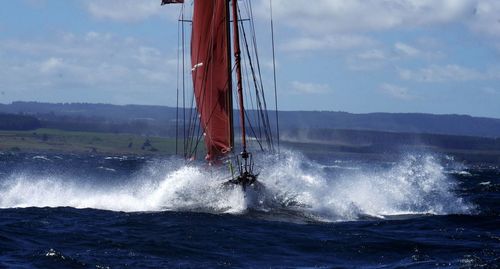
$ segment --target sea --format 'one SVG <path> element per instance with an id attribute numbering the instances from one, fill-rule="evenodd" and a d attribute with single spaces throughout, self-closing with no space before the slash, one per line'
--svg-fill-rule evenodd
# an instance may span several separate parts
<path id="1" fill-rule="evenodd" d="M 0 152 L 0 268 L 498 268 L 500 263 L 500 164 L 465 164 L 448 156 L 430 153 L 405 153 L 393 161 L 336 158 L 336 154 L 307 157 L 298 152 L 282 150 L 279 155 L 256 155 L 256 169 L 259 173 L 259 185 L 244 192 L 241 188 L 225 184 L 229 174 L 227 167 L 211 167 L 201 163 L 187 163 L 177 156 L 151 157 Z"/>

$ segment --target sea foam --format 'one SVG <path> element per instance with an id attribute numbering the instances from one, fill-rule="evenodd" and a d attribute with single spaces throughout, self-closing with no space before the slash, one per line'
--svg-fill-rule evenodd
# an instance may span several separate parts
<path id="1" fill-rule="evenodd" d="M 0 208 L 37 207 L 59 207 L 92 208 L 106 210 L 131 212 L 142 211 L 189 211 L 217 213 L 243 214 L 249 211 L 266 212 L 271 215 L 277 212 L 289 210 L 317 220 L 328 221 L 341 221 L 356 220 L 367 216 L 384 218 L 388 216 L 410 214 L 467 214 L 472 212 L 474 207 L 455 194 L 456 182 L 445 173 L 443 168 L 432 155 L 409 155 L 402 157 L 401 161 L 384 168 L 366 166 L 362 169 L 351 169 L 354 164 L 348 163 L 343 173 L 332 173 L 329 167 L 309 160 L 300 154 L 286 150 L 281 156 L 262 156 L 257 166 L 260 173 L 259 180 L 264 186 L 262 190 L 244 193 L 240 188 L 225 187 L 221 184 L 227 180 L 227 169 L 218 170 L 201 165 L 185 165 L 178 161 L 165 161 L 152 164 L 133 176 L 105 184 L 106 178 L 98 178 L 90 181 L 56 174 L 48 176 L 38 176 L 33 172 L 21 171 L 10 175 L 0 182 Z"/>

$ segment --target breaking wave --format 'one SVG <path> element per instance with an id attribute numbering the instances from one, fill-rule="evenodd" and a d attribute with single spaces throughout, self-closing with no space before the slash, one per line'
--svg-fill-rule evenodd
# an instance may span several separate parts
<path id="1" fill-rule="evenodd" d="M 35 207 L 60 207 L 91 208 L 107 210 L 132 212 L 139 211 L 187 211 L 241 214 L 248 212 L 265 212 L 270 215 L 281 212 L 292 212 L 314 220 L 329 221 L 357 220 L 368 216 L 382 218 L 395 215 L 418 214 L 469 214 L 475 208 L 456 194 L 456 182 L 445 173 L 444 169 L 432 155 L 408 155 L 400 161 L 385 168 L 379 166 L 360 169 L 352 169 L 352 162 L 344 170 L 333 172 L 331 167 L 315 163 L 295 152 L 286 152 L 279 157 L 266 156 L 256 165 L 260 167 L 259 181 L 264 185 L 263 189 L 244 193 L 241 189 L 233 187 L 223 187 L 221 183 L 226 180 L 227 171 L 220 171 L 201 166 L 187 166 L 178 161 L 166 161 L 150 165 L 135 176 L 110 183 L 104 178 L 86 180 L 59 175 L 39 176 L 31 172 L 14 173 L 0 182 L 0 208 Z"/>

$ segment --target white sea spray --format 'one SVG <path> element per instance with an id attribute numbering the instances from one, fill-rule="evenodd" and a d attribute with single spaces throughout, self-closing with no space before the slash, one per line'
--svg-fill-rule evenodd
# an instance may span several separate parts
<path id="1" fill-rule="evenodd" d="M 39 176 L 35 173 L 24 171 L 13 173 L 0 183 L 0 208 L 33 207 L 57 207 L 92 208 L 106 210 L 131 212 L 144 211 L 189 211 L 219 213 L 243 214 L 249 211 L 258 211 L 272 214 L 289 210 L 315 220 L 328 221 L 343 221 L 356 220 L 367 216 L 376 217 L 410 214 L 466 214 L 472 212 L 473 206 L 465 201 L 455 193 L 456 182 L 445 173 L 443 168 L 432 155 L 406 155 L 398 162 L 386 168 L 365 166 L 361 169 L 352 169 L 353 163 L 345 163 L 349 169 L 344 169 L 342 173 L 332 173 L 328 170 L 333 168 L 309 160 L 300 154 L 290 151 L 285 151 L 280 157 L 272 156 L 262 156 L 257 164 L 260 173 L 259 180 L 264 186 L 262 190 L 245 193 L 239 188 L 221 186 L 227 178 L 227 171 L 223 169 L 212 169 L 202 165 L 185 165 L 178 161 L 155 162 L 129 178 L 124 178 L 119 183 L 101 184 L 103 179 L 87 180 L 59 175 Z"/>

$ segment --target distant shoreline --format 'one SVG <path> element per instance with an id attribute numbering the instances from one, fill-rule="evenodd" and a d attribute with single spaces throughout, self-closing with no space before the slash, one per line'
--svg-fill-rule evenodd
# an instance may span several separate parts
<path id="1" fill-rule="evenodd" d="M 453 157 L 456 161 L 474 164 L 485 164 L 500 165 L 500 141 L 493 139 L 453 136 L 433 135 L 415 142 L 410 134 L 386 133 L 351 130 L 338 130 L 328 133 L 311 134 L 301 139 L 282 139 L 281 144 L 284 149 L 296 150 L 307 156 L 316 156 L 335 157 L 341 159 L 354 159 L 393 161 L 398 160 L 402 155 L 418 153 L 445 155 Z M 0 131 L 0 152 L 41 153 L 57 153 L 64 154 L 130 156 L 170 156 L 175 155 L 175 139 L 171 138 L 152 136 L 142 136 L 133 134 L 92 132 L 77 132 L 52 129 L 37 129 L 30 131 Z M 199 151 L 198 156 L 203 156 L 204 152 Z M 461 146 L 462 142 L 472 145 Z M 179 148 L 182 148 L 182 141 L 179 141 Z"/>
<path id="2" fill-rule="evenodd" d="M 25 126 L 31 126 L 29 129 L 46 128 L 71 131 L 122 133 L 130 133 L 141 135 L 168 137 L 175 137 L 183 132 L 176 132 L 176 124 L 180 129 L 194 121 L 197 115 L 196 110 L 162 106 L 93 104 L 89 103 L 54 103 L 32 102 L 14 102 L 10 104 L 0 104 L 0 114 L 10 114 L 12 118 L 9 125 L 7 120 L 0 121 L 0 130 L 11 130 L 19 121 L 20 115 L 25 117 Z M 359 114 L 335 111 L 279 111 L 279 126 L 284 132 L 295 129 L 310 130 L 326 129 L 371 131 L 399 133 L 428 134 L 466 136 L 494 138 L 500 138 L 500 119 L 450 114 L 441 115 L 421 113 L 369 113 Z M 269 126 L 275 126 L 276 120 L 276 115 L 274 111 L 269 111 Z M 254 118 L 258 112 L 250 109 L 246 111 L 249 118 Z M 238 118 L 234 120 L 235 127 L 239 126 Z"/>
<path id="3" fill-rule="evenodd" d="M 131 134 L 122 134 L 87 132 L 75 132 L 52 129 L 38 129 L 30 131 L 0 131 L 0 151 L 7 152 L 41 152 L 62 153 L 116 155 L 170 155 L 175 153 L 175 140 L 167 138 L 155 137 L 148 137 Z"/>

